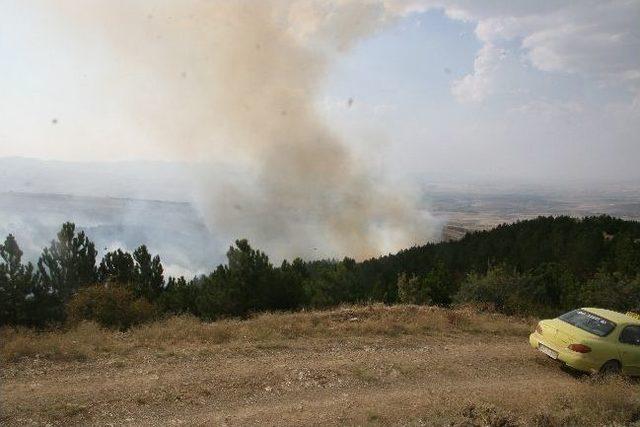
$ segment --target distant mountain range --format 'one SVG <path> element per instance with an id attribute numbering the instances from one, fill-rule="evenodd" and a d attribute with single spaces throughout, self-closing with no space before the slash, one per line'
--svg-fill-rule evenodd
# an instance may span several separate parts
<path id="1" fill-rule="evenodd" d="M 109 197 L 174 201 L 188 201 L 198 167 L 205 168 L 201 165 L 167 162 L 144 162 L 140 161 L 124 162 L 78 162 L 56 161 L 14 157 L 0 158 L 0 192 L 10 192 L 68 194 L 83 196 Z"/>

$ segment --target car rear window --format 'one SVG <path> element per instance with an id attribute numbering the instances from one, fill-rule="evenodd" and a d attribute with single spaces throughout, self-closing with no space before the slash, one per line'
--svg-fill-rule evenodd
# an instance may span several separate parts
<path id="1" fill-rule="evenodd" d="M 581 309 L 577 309 L 562 315 L 559 319 L 585 331 L 589 332 L 598 336 L 603 337 L 609 334 L 615 328 L 616 324 L 602 317 Z"/>

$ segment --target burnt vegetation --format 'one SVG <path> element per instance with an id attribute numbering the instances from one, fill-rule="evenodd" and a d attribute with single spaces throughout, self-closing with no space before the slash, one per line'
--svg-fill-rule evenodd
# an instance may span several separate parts
<path id="1" fill-rule="evenodd" d="M 39 327 L 91 319 L 105 326 L 121 329 L 169 314 L 190 314 L 208 320 L 230 317 L 246 317 L 254 313 L 268 311 L 293 311 L 305 308 L 323 308 L 346 304 L 380 302 L 447 306 L 472 303 L 508 314 L 545 316 L 553 315 L 577 306 L 598 306 L 622 311 L 640 308 L 640 223 L 603 216 L 580 219 L 565 217 L 544 217 L 500 226 L 492 230 L 470 233 L 458 241 L 435 243 L 407 249 L 395 254 L 358 262 L 352 259 L 307 261 L 298 258 L 275 267 L 264 252 L 251 247 L 247 240 L 237 240 L 227 253 L 227 262 L 208 274 L 189 279 L 182 277 L 165 277 L 160 257 L 150 253 L 144 244 L 131 253 L 119 249 L 108 253 L 98 262 L 95 246 L 88 237 L 71 223 L 65 223 L 56 237 L 43 252 L 36 265 L 22 260 L 22 252 L 15 238 L 10 234 L 0 246 L 0 324 Z"/>

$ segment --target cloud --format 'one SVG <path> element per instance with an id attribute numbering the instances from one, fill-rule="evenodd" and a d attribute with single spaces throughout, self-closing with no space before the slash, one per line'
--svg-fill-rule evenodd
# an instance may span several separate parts
<path id="1" fill-rule="evenodd" d="M 500 66 L 498 49 L 508 49 L 514 44 L 530 64 L 540 71 L 581 75 L 600 84 L 622 88 L 632 94 L 638 93 L 640 86 L 640 3 L 636 0 L 610 2 L 596 1 L 564 2 L 542 2 L 520 1 L 502 2 L 453 0 L 439 2 L 429 1 L 400 3 L 405 7 L 395 6 L 396 13 L 423 11 L 434 8 L 442 9 L 450 19 L 476 23 L 475 35 L 483 44 L 474 62 L 473 71 L 453 84 L 452 93 L 460 101 L 480 102 L 489 95 Z"/>
<path id="2" fill-rule="evenodd" d="M 454 81 L 452 88 L 452 93 L 459 101 L 464 103 L 468 102 L 473 103 L 479 102 L 485 99 L 491 92 L 493 88 L 493 74 L 499 65 L 502 55 L 501 50 L 490 43 L 486 43 L 481 49 L 476 56 L 474 63 L 474 70 L 472 74 L 469 74 L 458 80 Z"/>

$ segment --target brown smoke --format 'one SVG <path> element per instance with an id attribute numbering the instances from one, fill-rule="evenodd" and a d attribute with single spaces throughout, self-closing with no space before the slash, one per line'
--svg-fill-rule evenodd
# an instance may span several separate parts
<path id="1" fill-rule="evenodd" d="M 72 2 L 61 13 L 83 33 L 91 26 L 98 27 L 123 63 L 112 78 L 123 92 L 135 88 L 123 95 L 138 125 L 145 128 L 161 147 L 180 157 L 212 161 L 224 157 L 240 163 L 245 179 L 222 183 L 213 176 L 202 178 L 198 201 L 213 232 L 226 238 L 245 237 L 277 257 L 347 255 L 363 258 L 423 241 L 434 235 L 432 225 L 416 208 L 411 198 L 398 189 L 391 190 L 375 182 L 367 171 L 367 165 L 355 162 L 347 146 L 315 112 L 315 102 L 329 64 L 360 38 L 371 34 L 389 22 L 390 17 L 381 1 L 335 1 L 221 0 L 217 1 L 173 1 L 103 2 L 101 9 L 91 5 L 78 11 L 78 3 Z"/>

